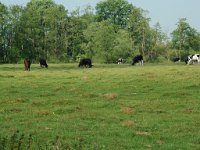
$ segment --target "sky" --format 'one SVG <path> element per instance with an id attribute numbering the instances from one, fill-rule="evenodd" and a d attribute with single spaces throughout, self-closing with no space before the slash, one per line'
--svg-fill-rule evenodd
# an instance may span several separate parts
<path id="1" fill-rule="evenodd" d="M 128 2 L 133 4 L 135 6 L 143 9 L 148 11 L 147 17 L 151 18 L 150 25 L 152 26 L 159 22 L 161 26 L 163 31 L 167 34 L 169 34 L 175 29 L 178 22 L 180 18 L 186 18 L 191 27 L 195 28 L 199 33 L 200 31 L 200 0 L 128 0 Z M 93 7 L 95 7 L 97 3 L 101 1 L 102 0 L 54 0 L 56 4 L 60 4 L 64 5 L 66 9 L 70 11 L 74 10 L 79 7 L 81 8 L 85 8 L 85 6 L 90 5 Z M 0 0 L 0 2 L 8 6 L 17 4 L 25 6 L 30 0 Z"/>

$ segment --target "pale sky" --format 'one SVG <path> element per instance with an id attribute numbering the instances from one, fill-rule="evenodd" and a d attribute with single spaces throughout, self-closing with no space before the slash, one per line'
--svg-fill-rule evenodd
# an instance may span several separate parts
<path id="1" fill-rule="evenodd" d="M 177 21 L 181 18 L 186 18 L 191 27 L 197 29 L 199 33 L 200 31 L 200 0 L 128 0 L 128 2 L 133 4 L 134 6 L 139 7 L 149 12 L 147 16 L 147 17 L 151 18 L 150 26 L 151 25 L 152 26 L 156 24 L 158 22 L 160 23 L 163 31 L 164 32 L 168 34 L 172 32 L 176 27 Z M 68 9 L 70 11 L 74 10 L 78 7 L 83 8 L 88 5 L 95 7 L 98 2 L 100 2 L 100 0 L 53 0 L 58 4 L 63 4 L 67 10 Z M 7 5 L 7 6 L 16 4 L 25 6 L 30 0 L 0 0 L 3 4 Z"/>

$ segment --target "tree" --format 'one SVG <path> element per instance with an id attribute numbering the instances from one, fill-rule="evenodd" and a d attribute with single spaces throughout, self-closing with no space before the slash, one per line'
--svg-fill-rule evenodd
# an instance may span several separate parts
<path id="1" fill-rule="evenodd" d="M 144 17 L 144 10 L 143 10 L 139 8 L 134 8 L 132 12 L 129 17 L 128 28 L 134 44 L 135 49 L 138 49 L 140 53 L 144 56 L 147 51 L 148 42 L 148 37 L 150 33 L 149 18 Z"/>
<path id="2" fill-rule="evenodd" d="M 78 56 L 84 53 L 84 52 L 81 47 L 81 46 L 85 41 L 84 33 L 83 33 L 85 29 L 87 29 L 88 24 L 88 20 L 83 17 L 83 19 L 79 14 L 79 10 L 77 10 L 71 13 L 73 14 L 69 17 L 68 28 L 67 33 L 68 31 L 68 42 L 67 55 L 74 61 L 76 61 Z"/>
<path id="3" fill-rule="evenodd" d="M 153 28 L 150 29 L 150 35 L 149 39 L 150 43 L 148 52 L 148 56 L 149 60 L 154 60 L 158 58 L 158 57 L 162 55 L 165 56 L 165 46 L 167 39 L 167 35 L 163 33 L 161 27 L 159 23 L 156 23 Z"/>
<path id="4" fill-rule="evenodd" d="M 68 44 L 68 37 L 67 33 L 68 25 L 69 20 L 68 19 L 67 12 L 64 7 L 63 5 L 56 5 L 56 4 L 51 7 L 47 9 L 44 18 L 44 38 L 43 42 L 45 46 L 44 48 L 46 51 L 46 55 L 50 55 L 53 57 L 55 57 L 60 60 L 63 59 L 65 59 L 65 55 L 67 50 Z"/>
<path id="5" fill-rule="evenodd" d="M 186 18 L 181 18 L 178 23 L 177 26 L 177 28 L 171 33 L 172 37 L 172 47 L 176 49 L 177 49 L 177 54 L 176 52 L 177 57 L 181 58 L 181 56 L 185 54 L 185 55 L 189 53 L 190 50 L 197 51 L 199 51 L 200 49 L 200 44 L 199 40 L 200 38 L 200 34 L 193 28 L 188 23 Z"/>
<path id="6" fill-rule="evenodd" d="M 128 60 L 132 59 L 133 55 L 133 42 L 127 30 L 122 29 L 118 31 L 115 37 L 113 51 L 113 61 L 115 61 L 119 58 L 123 58 L 123 59 L 128 61 Z"/>
<path id="7" fill-rule="evenodd" d="M 94 23 L 90 25 L 84 33 L 87 41 L 88 41 L 87 46 L 88 49 L 92 51 L 91 53 L 93 53 L 106 63 L 110 63 L 113 62 L 113 52 L 114 42 L 116 34 L 114 27 L 108 20 L 107 21 L 103 21 L 98 23 Z"/>
<path id="8" fill-rule="evenodd" d="M 110 22 L 121 27 L 122 28 L 126 28 L 128 23 L 129 17 L 129 16 L 131 13 L 133 8 L 132 4 L 129 4 L 128 1 L 124 0 L 107 0 L 99 2 L 96 6 L 96 15 L 97 21 L 102 22 L 100 21 L 108 20 L 112 21 Z"/>
<path id="9" fill-rule="evenodd" d="M 189 49 L 191 49 L 197 52 L 200 51 L 200 33 L 195 29 L 194 28 L 190 28 L 190 32 L 188 34 L 189 38 L 188 39 L 189 46 Z"/>
<path id="10" fill-rule="evenodd" d="M 17 63 L 21 58 L 20 53 L 21 43 L 21 39 L 20 34 L 22 27 L 20 25 L 20 18 L 22 15 L 23 11 L 23 7 L 18 5 L 14 5 L 10 7 L 9 8 L 9 13 L 8 22 L 9 22 L 7 30 L 8 42 L 7 55 L 8 53 L 7 59 L 8 63 Z"/>
<path id="11" fill-rule="evenodd" d="M 8 22 L 8 8 L 0 2 L 0 57 L 1 63 L 6 62 L 6 55 L 7 43 L 8 45 L 6 38 L 7 34 L 6 34 Z"/>
<path id="12" fill-rule="evenodd" d="M 64 7 L 65 6 L 60 5 L 56 5 L 52 0 L 42 0 L 44 1 L 37 0 L 33 0 L 29 2 L 25 8 L 21 18 L 21 26 L 23 26 L 22 32 L 21 33 L 23 38 L 22 53 L 24 57 L 29 57 L 33 59 L 38 59 L 38 57 L 48 57 L 50 54 L 53 58 L 54 56 L 58 58 L 66 51 L 67 45 L 67 36 L 66 38 L 67 30 L 67 24 L 67 12 Z"/>

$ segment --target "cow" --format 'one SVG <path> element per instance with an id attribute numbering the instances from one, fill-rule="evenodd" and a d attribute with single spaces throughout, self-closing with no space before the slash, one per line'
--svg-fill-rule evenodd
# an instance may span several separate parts
<path id="1" fill-rule="evenodd" d="M 180 61 L 180 58 L 178 57 L 173 57 L 171 60 L 174 62 Z"/>
<path id="2" fill-rule="evenodd" d="M 79 63 L 79 67 L 84 67 L 89 68 L 87 67 L 91 68 L 93 66 L 92 63 L 91 59 L 87 58 L 82 58 L 84 59 L 81 59 Z"/>
<path id="3" fill-rule="evenodd" d="M 46 66 L 44 67 L 48 68 L 48 66 L 46 62 L 46 60 L 41 58 L 39 61 L 41 67 Z"/>
<path id="4" fill-rule="evenodd" d="M 25 71 L 30 71 L 31 62 L 30 59 L 26 58 L 24 60 Z"/>
<path id="5" fill-rule="evenodd" d="M 122 64 L 123 63 L 123 59 L 121 58 L 120 57 L 117 61 L 117 64 Z"/>
<path id="6" fill-rule="evenodd" d="M 192 55 L 189 55 L 185 61 L 185 63 L 189 65 L 190 64 L 192 63 L 193 65 L 196 61 L 199 65 L 200 63 L 200 54 L 196 54 Z"/>
<path id="7" fill-rule="evenodd" d="M 141 55 L 136 55 L 133 59 L 132 61 L 132 65 L 136 65 L 135 64 L 140 62 L 141 65 L 143 65 L 143 56 Z"/>

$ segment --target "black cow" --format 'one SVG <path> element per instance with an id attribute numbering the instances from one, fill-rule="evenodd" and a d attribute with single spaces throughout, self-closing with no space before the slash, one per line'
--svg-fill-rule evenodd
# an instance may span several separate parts
<path id="1" fill-rule="evenodd" d="M 79 63 L 79 67 L 84 67 L 89 68 L 87 67 L 91 68 L 93 66 L 91 61 L 92 60 L 88 58 L 85 58 L 81 59 Z"/>
<path id="2" fill-rule="evenodd" d="M 25 71 L 30 71 L 31 62 L 30 59 L 26 58 L 25 57 L 24 62 Z"/>
<path id="3" fill-rule="evenodd" d="M 143 56 L 141 55 L 137 55 L 133 58 L 132 65 L 136 65 L 135 64 L 140 62 L 142 66 L 143 64 Z"/>
<path id="4" fill-rule="evenodd" d="M 171 59 L 174 63 L 175 62 L 180 61 L 180 58 L 179 57 L 175 57 Z"/>
<path id="5" fill-rule="evenodd" d="M 48 66 L 45 59 L 40 59 L 39 62 L 41 67 L 46 66 L 44 67 L 48 68 Z"/>

